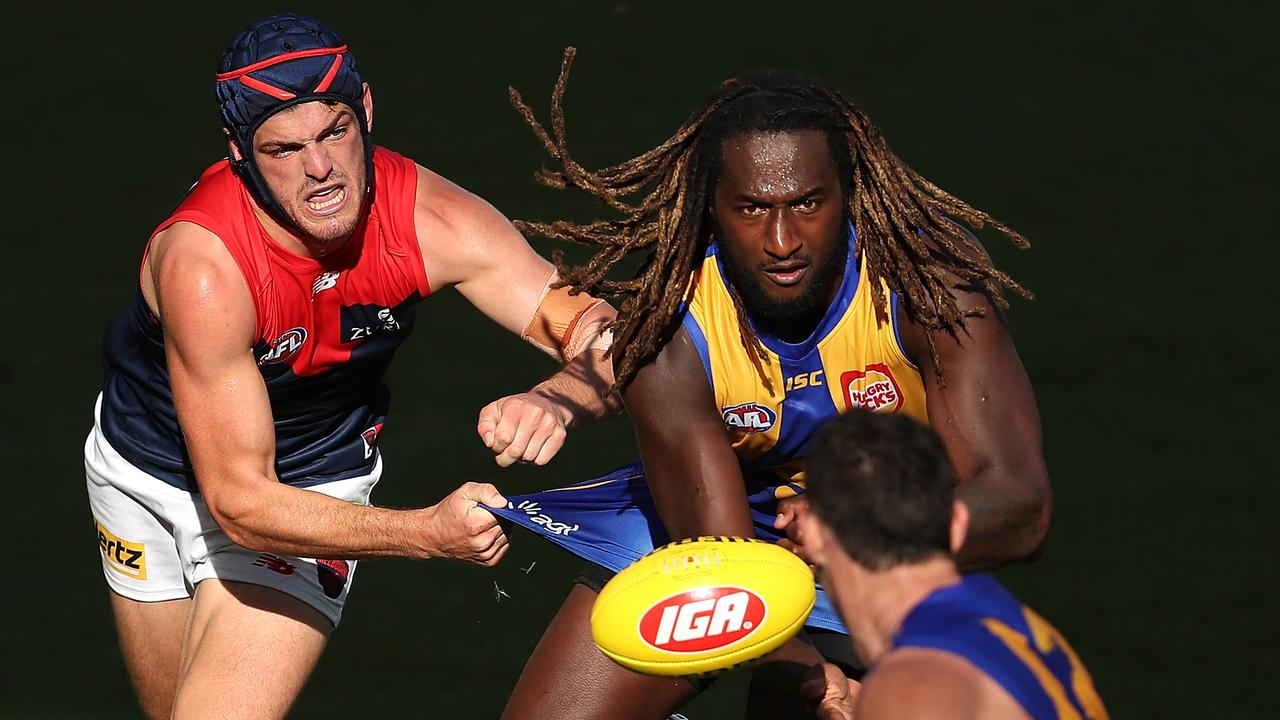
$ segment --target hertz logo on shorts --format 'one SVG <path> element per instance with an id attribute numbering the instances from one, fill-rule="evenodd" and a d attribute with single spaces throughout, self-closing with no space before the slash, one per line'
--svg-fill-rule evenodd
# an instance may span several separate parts
<path id="1" fill-rule="evenodd" d="M 139 580 L 146 580 L 147 576 L 146 569 L 145 545 L 141 543 L 135 543 L 124 540 L 105 529 L 101 523 L 95 520 L 100 551 L 108 564 L 117 571 L 129 577 Z"/>

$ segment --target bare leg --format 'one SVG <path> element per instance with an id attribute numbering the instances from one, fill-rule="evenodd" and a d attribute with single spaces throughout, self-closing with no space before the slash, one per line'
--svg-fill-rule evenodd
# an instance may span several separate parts
<path id="1" fill-rule="evenodd" d="M 183 652 L 173 718 L 280 718 L 286 714 L 323 651 L 332 627 L 324 615 L 297 599 L 269 588 L 232 581 L 206 580 L 198 584 Z"/>
<path id="2" fill-rule="evenodd" d="M 814 708 L 816 703 L 803 700 L 794 694 L 785 693 L 754 676 L 749 686 L 745 720 L 776 720 L 814 718 Z"/>
<path id="3" fill-rule="evenodd" d="M 170 718 L 177 683 L 183 638 L 191 604 L 190 598 L 158 602 L 143 602 L 132 600 L 111 592 L 110 597 L 118 635 L 126 667 L 146 717 L 157 720 Z"/>
<path id="4" fill-rule="evenodd" d="M 510 720 L 549 720 L 567 717 L 582 718 L 606 718 L 610 720 L 662 720 L 697 693 L 688 680 L 645 675 L 626 670 L 609 659 L 596 648 L 590 636 L 590 612 L 597 593 L 582 585 L 576 584 L 534 650 L 507 704 L 502 718 Z"/>

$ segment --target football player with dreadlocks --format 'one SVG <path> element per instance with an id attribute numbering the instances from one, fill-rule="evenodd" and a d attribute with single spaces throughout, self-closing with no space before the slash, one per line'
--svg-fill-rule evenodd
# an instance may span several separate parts
<path id="1" fill-rule="evenodd" d="M 125 662 L 147 716 L 280 718 L 292 704 L 341 616 L 358 559 L 379 557 L 450 558 L 487 566 L 497 563 L 509 547 L 506 534 L 488 508 L 506 503 L 494 486 L 466 483 L 432 507 L 399 511 L 369 506 L 369 494 L 383 472 L 378 442 L 389 404 L 383 373 L 413 325 L 415 304 L 451 284 L 494 321 L 568 363 L 564 370 L 526 393 L 503 398 L 482 409 L 477 429 L 500 463 L 546 462 L 561 448 L 567 427 L 606 412 L 614 374 L 605 354 L 613 311 L 606 303 L 553 287 L 556 274 L 499 212 L 448 180 L 372 142 L 373 103 L 350 50 L 330 28 L 310 18 L 282 14 L 254 22 L 237 35 L 220 61 L 216 91 L 231 156 L 211 166 L 148 241 L 134 300 L 109 328 L 105 344 L 105 382 L 85 452 L 90 501 Z"/>
<path id="2" fill-rule="evenodd" d="M 563 97 L 573 51 L 568 50 L 553 95 L 550 133 L 513 89 L 512 101 L 557 164 L 538 175 L 543 185 L 583 189 L 617 212 L 619 218 L 588 223 L 565 221 L 516 223 L 524 232 L 599 248 L 588 264 L 572 268 L 555 258 L 567 287 L 620 302 L 612 352 L 619 389 L 633 418 L 643 463 L 576 486 L 526 498 L 575 531 L 547 536 L 592 561 L 542 638 L 509 702 L 507 718 L 550 718 L 571 707 L 578 717 L 661 718 L 698 691 L 693 683 L 639 675 L 614 664 L 592 646 L 588 620 L 595 595 L 609 575 L 667 538 L 731 535 L 798 541 L 796 517 L 803 512 L 804 459 L 811 435 L 826 421 L 851 407 L 901 413 L 932 424 L 943 440 L 972 520 L 958 561 L 966 568 L 991 567 L 1035 556 L 1047 535 L 1052 503 L 1033 391 L 1004 325 L 1005 291 L 1028 296 L 960 225 L 991 226 L 1022 248 L 1022 236 L 919 175 L 894 154 L 870 119 L 838 89 L 809 77 L 771 73 L 729 79 L 665 143 L 634 158 L 593 172 L 574 161 L 566 141 Z M 802 682 L 820 656 L 802 641 L 794 641 L 757 668 L 749 707 L 762 718 L 807 711 L 798 690 L 835 697 L 851 692 L 843 678 Z M 824 593 L 808 623 L 831 631 L 843 629 Z M 645 259 L 634 276 L 620 280 L 609 273 L 626 255 L 639 252 Z"/>

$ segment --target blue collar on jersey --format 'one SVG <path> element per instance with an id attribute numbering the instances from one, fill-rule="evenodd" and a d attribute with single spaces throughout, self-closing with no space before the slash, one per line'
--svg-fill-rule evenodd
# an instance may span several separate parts
<path id="1" fill-rule="evenodd" d="M 819 323 L 808 337 L 797 343 L 788 342 L 761 330 L 752 323 L 752 330 L 765 346 L 783 358 L 798 359 L 808 355 L 825 336 L 833 330 L 850 305 L 858 287 L 860 275 L 856 249 L 856 230 L 850 221 L 848 225 L 849 239 L 845 263 L 839 288 Z M 719 252 L 719 243 L 712 240 L 707 251 L 707 256 L 714 256 L 726 287 L 731 284 Z M 746 315 L 748 322 L 752 321 L 750 316 Z"/>

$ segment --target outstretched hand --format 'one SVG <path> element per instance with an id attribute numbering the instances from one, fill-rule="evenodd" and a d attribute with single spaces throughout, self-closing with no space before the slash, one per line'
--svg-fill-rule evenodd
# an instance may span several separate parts
<path id="1" fill-rule="evenodd" d="M 495 452 L 495 460 L 500 467 L 507 467 L 519 461 L 543 465 L 550 461 L 563 445 L 572 416 L 570 412 L 554 401 L 542 395 L 527 392 L 502 398 L 487 405 L 480 412 L 476 429 L 485 445 Z"/>
<path id="2" fill-rule="evenodd" d="M 488 567 L 496 566 L 510 546 L 502 522 L 485 507 L 501 508 L 506 506 L 507 500 L 493 485 L 468 482 L 458 488 L 432 508 L 430 535 L 432 543 L 432 557 L 445 557 Z"/>
<path id="3" fill-rule="evenodd" d="M 817 701 L 816 716 L 825 720 L 854 720 L 854 704 L 861 686 L 858 682 L 845 676 L 841 670 L 832 663 L 824 662 L 810 668 L 809 677 L 801 684 L 801 693 L 806 699 Z"/>

